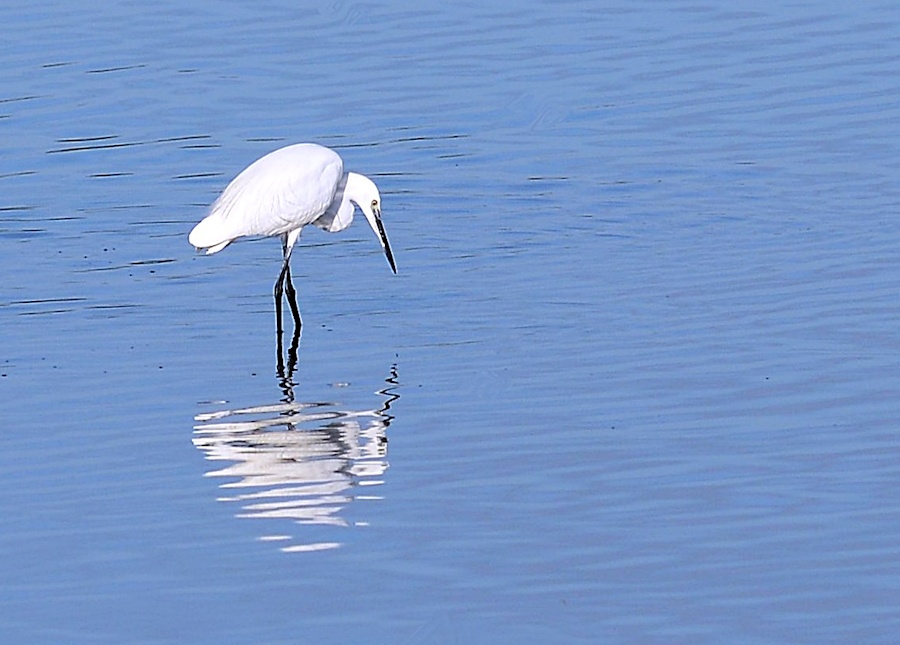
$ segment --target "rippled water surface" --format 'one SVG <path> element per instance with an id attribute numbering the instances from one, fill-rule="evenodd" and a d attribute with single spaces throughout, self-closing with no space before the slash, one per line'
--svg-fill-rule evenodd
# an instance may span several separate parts
<path id="1" fill-rule="evenodd" d="M 0 491 L 0 630 L 4 641 L 27 643 L 597 643 L 893 643 L 900 632 L 900 265 L 900 12 L 893 4 L 759 3 L 739 12 L 691 2 L 606 4 L 579 0 L 560 3 L 330 3 L 20 3 L 0 13 Z M 341 234 L 305 231 L 291 264 L 305 321 L 302 336 L 278 358 L 271 291 L 281 256 L 277 240 L 242 241 L 213 256 L 199 256 L 186 235 L 229 180 L 256 157 L 299 140 L 323 142 L 379 184 L 399 275 L 393 276 L 362 217 Z"/>

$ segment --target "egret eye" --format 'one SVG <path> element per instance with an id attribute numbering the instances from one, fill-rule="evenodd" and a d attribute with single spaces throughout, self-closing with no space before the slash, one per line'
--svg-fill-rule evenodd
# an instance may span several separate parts
<path id="1" fill-rule="evenodd" d="M 373 200 L 371 204 L 373 209 L 377 208 L 378 206 L 378 200 Z"/>

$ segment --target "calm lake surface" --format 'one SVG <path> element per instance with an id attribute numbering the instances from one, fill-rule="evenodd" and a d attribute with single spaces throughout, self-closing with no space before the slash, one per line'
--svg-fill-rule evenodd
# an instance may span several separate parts
<path id="1" fill-rule="evenodd" d="M 760 3 L 740 12 L 687 2 L 575 2 L 306 4 L 292 2 L 22 3 L 0 9 L 0 517 L 0 635 L 9 643 L 895 643 L 900 630 L 900 14 L 894 3 Z M 272 294 L 282 249 L 276 240 L 242 241 L 211 257 L 195 254 L 186 235 L 230 179 L 261 154 L 300 140 L 325 143 L 378 183 L 399 274 L 394 277 L 362 217 L 340 235 L 306 230 L 291 262 L 305 323 L 291 374 L 279 376 Z"/>

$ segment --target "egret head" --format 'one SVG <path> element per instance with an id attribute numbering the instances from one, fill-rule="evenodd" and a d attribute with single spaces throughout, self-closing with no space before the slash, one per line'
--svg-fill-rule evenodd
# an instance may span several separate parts
<path id="1" fill-rule="evenodd" d="M 368 178 L 362 175 L 350 172 L 348 176 L 345 191 L 348 198 L 360 208 L 380 243 L 393 272 L 397 273 L 396 267 L 388 239 L 381 218 L 381 199 L 377 186 Z"/>

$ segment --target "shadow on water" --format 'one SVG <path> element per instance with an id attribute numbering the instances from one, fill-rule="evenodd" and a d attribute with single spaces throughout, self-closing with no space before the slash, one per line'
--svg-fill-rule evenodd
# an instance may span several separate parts
<path id="1" fill-rule="evenodd" d="M 236 517 L 290 521 L 303 526 L 345 527 L 352 524 L 345 516 L 348 505 L 357 500 L 380 499 L 373 487 L 380 485 L 388 468 L 386 432 L 394 417 L 389 412 L 397 398 L 398 374 L 396 363 L 391 366 L 383 387 L 374 392 L 381 400 L 377 408 L 345 411 L 336 402 L 296 401 L 294 375 L 300 333 L 295 333 L 289 350 L 286 370 L 279 351 L 278 376 L 282 395 L 281 402 L 198 414 L 195 419 L 193 444 L 211 461 L 229 461 L 230 465 L 208 471 L 205 476 L 230 478 L 221 488 L 229 492 L 218 500 L 242 505 Z M 341 542 L 310 540 L 311 530 L 305 535 L 296 536 L 279 532 L 265 532 L 260 540 L 285 543 L 280 550 L 287 552 L 315 551 L 338 548 Z M 368 522 L 355 520 L 352 525 L 363 526 Z"/>

